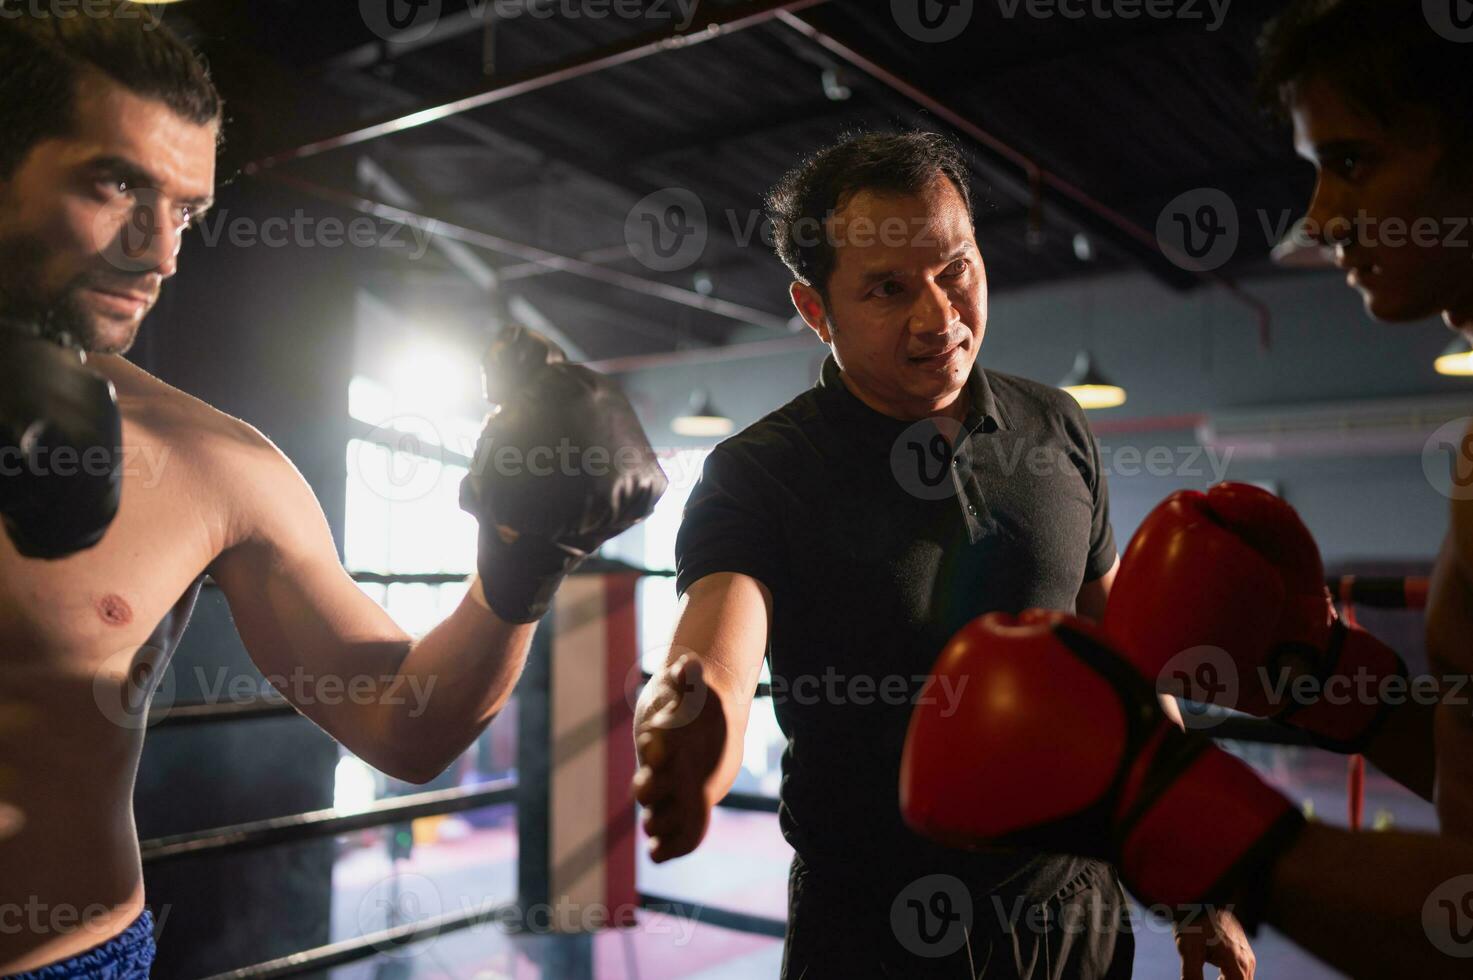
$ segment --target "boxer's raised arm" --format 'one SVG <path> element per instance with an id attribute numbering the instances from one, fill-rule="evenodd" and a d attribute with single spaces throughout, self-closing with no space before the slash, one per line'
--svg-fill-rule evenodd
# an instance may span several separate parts
<path id="1" fill-rule="evenodd" d="M 209 569 L 225 594 L 246 647 L 256 665 L 301 712 L 377 769 L 414 783 L 432 779 L 469 746 L 507 701 L 521 672 L 535 626 L 507 624 L 468 597 L 449 618 L 416 642 L 376 603 L 362 592 L 343 569 L 322 510 L 306 481 L 280 452 L 260 435 L 247 433 L 247 446 L 233 453 L 228 467 L 233 504 L 226 549 Z"/>
<path id="2" fill-rule="evenodd" d="M 233 494 L 231 542 L 214 570 L 236 613 L 248 650 L 269 675 L 276 671 L 292 685 L 292 670 L 328 677 L 338 695 L 284 691 L 303 712 L 374 766 L 413 783 L 430 780 L 470 745 L 505 703 L 520 675 L 536 621 L 547 612 L 559 584 L 602 544 L 648 516 L 668 484 L 632 408 L 612 380 L 568 362 L 560 349 L 532 331 L 511 326 L 492 345 L 483 363 L 489 399 L 498 407 L 481 433 L 470 472 L 460 485 L 460 505 L 479 521 L 477 580 L 453 616 L 414 644 L 343 572 L 320 508 L 304 480 L 274 446 L 252 431 L 241 449 L 225 454 L 239 471 L 216 479 Z"/>

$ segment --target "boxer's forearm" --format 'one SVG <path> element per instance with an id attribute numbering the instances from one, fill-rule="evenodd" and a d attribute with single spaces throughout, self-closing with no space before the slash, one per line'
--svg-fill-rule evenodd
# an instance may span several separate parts
<path id="1" fill-rule="evenodd" d="M 439 774 L 466 750 L 502 710 L 512 694 L 524 668 L 536 624 L 510 624 L 468 599 L 449 617 L 413 645 L 397 671 L 399 686 L 412 696 L 387 699 L 379 722 L 386 751 L 400 759 L 405 778 L 412 782 L 425 782 Z"/>
<path id="2" fill-rule="evenodd" d="M 1390 711 L 1377 735 L 1366 749 L 1365 757 L 1379 769 L 1424 799 L 1432 801 L 1436 766 L 1434 731 L 1435 706 L 1409 700 Z"/>
<path id="3" fill-rule="evenodd" d="M 1432 895 L 1458 875 L 1473 873 L 1473 844 L 1450 838 L 1400 832 L 1356 833 L 1311 823 L 1273 868 L 1265 920 L 1303 947 L 1349 975 L 1359 978 L 1447 978 L 1468 976 L 1468 960 L 1451 957 L 1433 945 L 1433 930 L 1424 925 L 1423 911 Z M 1463 900 L 1469 887 L 1448 894 L 1452 928 L 1460 926 Z M 1445 928 L 1443 934 L 1454 944 L 1458 938 Z M 1438 907 L 1434 913 L 1443 917 L 1450 913 Z"/>

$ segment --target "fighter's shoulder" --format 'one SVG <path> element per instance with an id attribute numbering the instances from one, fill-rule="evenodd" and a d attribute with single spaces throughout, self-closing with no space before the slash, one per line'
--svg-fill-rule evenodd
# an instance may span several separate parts
<path id="1" fill-rule="evenodd" d="M 279 452 L 269 439 L 248 423 L 223 411 L 167 383 L 139 367 L 116 357 L 94 358 L 90 362 L 93 368 L 113 382 L 121 412 L 125 420 L 182 455 L 188 461 L 207 466 L 233 463 L 243 457 L 258 463 L 262 457 L 278 456 Z"/>
<path id="2" fill-rule="evenodd" d="M 92 358 L 90 364 L 113 383 L 122 417 L 135 429 L 137 442 L 156 442 L 198 489 L 207 489 L 225 500 L 255 496 L 270 480 L 293 476 L 297 471 L 276 446 L 257 427 L 165 382 L 142 368 L 116 357 Z"/>

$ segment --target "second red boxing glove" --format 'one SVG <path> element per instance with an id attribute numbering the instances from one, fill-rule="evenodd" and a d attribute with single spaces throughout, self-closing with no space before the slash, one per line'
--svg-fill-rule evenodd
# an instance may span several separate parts
<path id="1" fill-rule="evenodd" d="M 1407 676 L 1400 656 L 1366 631 L 1345 625 L 1335 614 L 1317 546 L 1293 508 L 1269 492 L 1246 484 L 1226 483 L 1205 492 L 1184 491 L 1173 494 L 1148 515 L 1127 548 L 1109 598 L 1103 626 L 1128 652 L 1138 669 L 1165 691 L 1274 719 L 1301 728 L 1325 748 L 1359 752 L 1373 736 L 1388 708 L 1380 695 L 1386 678 Z"/>

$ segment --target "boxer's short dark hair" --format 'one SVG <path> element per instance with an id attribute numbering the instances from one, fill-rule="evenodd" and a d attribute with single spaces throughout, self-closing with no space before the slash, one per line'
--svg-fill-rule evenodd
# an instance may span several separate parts
<path id="1" fill-rule="evenodd" d="M 924 132 L 899 133 L 868 133 L 847 137 L 811 155 L 783 177 L 767 196 L 766 204 L 777 254 L 796 279 L 812 286 L 827 298 L 827 285 L 835 263 L 834 244 L 825 230 L 827 219 L 861 191 L 917 195 L 942 175 L 955 186 L 972 218 L 973 214 L 967 164 L 955 142 L 940 134 Z"/>
<path id="2" fill-rule="evenodd" d="M 1264 107 L 1284 117 L 1291 107 L 1296 87 L 1316 77 L 1330 83 L 1350 104 L 1388 126 L 1396 126 L 1409 105 L 1432 110 L 1437 120 L 1439 141 L 1461 158 L 1473 144 L 1473 44 L 1456 42 L 1439 35 L 1429 22 L 1422 3 L 1411 0 L 1297 0 L 1286 11 L 1266 25 L 1259 39 L 1260 68 L 1257 93 Z"/>
<path id="3" fill-rule="evenodd" d="M 148 9 L 122 0 L 94 1 L 51 14 L 37 9 L 45 5 L 0 0 L 0 134 L 0 179 L 9 179 L 39 141 L 67 136 L 74 125 L 79 81 L 89 73 L 98 73 L 139 96 L 162 102 L 181 117 L 197 125 L 219 124 L 222 114 L 222 101 L 198 55 Z"/>

